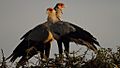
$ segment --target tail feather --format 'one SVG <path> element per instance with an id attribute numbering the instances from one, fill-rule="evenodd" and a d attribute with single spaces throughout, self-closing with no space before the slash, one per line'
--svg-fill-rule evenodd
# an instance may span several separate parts
<path id="1" fill-rule="evenodd" d="M 13 52 L 11 55 L 6 58 L 6 60 L 10 59 L 13 55 Z"/>
<path id="2" fill-rule="evenodd" d="M 29 31 L 20 38 L 20 40 L 21 40 L 29 35 L 32 31 L 31 29 L 30 31 Z"/>
<path id="3" fill-rule="evenodd" d="M 74 42 L 81 45 L 84 45 L 94 51 L 98 50 L 97 49 L 97 46 L 96 48 L 95 44 L 99 46 L 100 46 L 100 45 L 96 38 L 87 31 L 80 27 L 71 23 L 68 23 L 72 26 L 77 30 L 74 32 L 72 32 L 64 36 L 70 39 L 70 41 Z"/>
<path id="4" fill-rule="evenodd" d="M 12 63 L 16 60 L 18 56 L 16 54 L 12 56 L 10 60 L 11 63 L 12 61 Z"/>
<path id="5" fill-rule="evenodd" d="M 93 42 L 97 45 L 101 47 L 98 41 L 97 40 L 93 40 Z"/>
<path id="6" fill-rule="evenodd" d="M 92 43 L 85 41 L 81 39 L 80 40 L 79 38 L 78 43 L 81 44 L 82 41 L 82 45 L 84 45 L 90 49 L 96 52 L 97 51 L 97 47 Z M 80 42 L 81 43 L 79 43 L 79 42 Z"/>
<path id="7" fill-rule="evenodd" d="M 76 32 L 78 32 L 78 34 L 81 33 L 85 36 L 85 35 L 90 37 L 96 40 L 95 36 L 94 38 L 93 36 L 94 35 L 92 35 L 87 31 L 80 27 L 74 24 L 70 23 L 68 23 L 76 29 Z"/>
<path id="8" fill-rule="evenodd" d="M 36 47 L 32 46 L 31 48 L 27 49 L 24 56 L 22 56 L 22 57 L 17 64 L 18 65 L 15 67 L 19 68 L 17 67 L 21 66 L 25 65 L 28 60 L 35 55 L 38 54 L 37 49 Z"/>
<path id="9" fill-rule="evenodd" d="M 14 49 L 14 50 L 12 54 L 5 60 L 8 60 L 9 58 L 11 63 L 12 62 L 14 62 L 17 58 L 23 56 L 25 54 L 25 50 L 29 48 L 28 44 L 29 46 L 28 41 L 24 40 Z M 11 59 L 10 59 L 10 58 L 11 58 Z"/>
<path id="10" fill-rule="evenodd" d="M 76 30 L 76 31 L 69 34 L 71 38 L 72 37 L 76 39 L 81 39 L 87 42 L 98 45 L 99 47 L 100 45 L 96 38 L 87 31 L 80 27 L 71 23 L 68 24 L 72 25 Z"/>

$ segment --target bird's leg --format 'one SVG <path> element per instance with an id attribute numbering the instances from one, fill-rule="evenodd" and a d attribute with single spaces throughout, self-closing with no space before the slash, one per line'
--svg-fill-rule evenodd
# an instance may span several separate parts
<path id="1" fill-rule="evenodd" d="M 45 46 L 45 57 L 46 55 L 45 59 L 48 60 L 50 54 L 50 50 L 51 46 L 49 41 Z"/>
<path id="2" fill-rule="evenodd" d="M 65 53 L 68 58 L 69 56 L 69 41 L 64 41 L 63 44 L 64 42 Z"/>
<path id="3" fill-rule="evenodd" d="M 40 55 L 42 60 L 44 57 L 44 48 L 41 48 L 40 51 Z"/>
<path id="4" fill-rule="evenodd" d="M 57 40 L 58 47 L 59 51 L 59 58 L 60 58 L 59 62 L 62 63 L 63 61 L 63 57 L 64 57 L 62 53 L 63 53 L 62 42 L 61 40 Z"/>
<path id="5" fill-rule="evenodd" d="M 58 48 L 60 56 L 62 55 L 63 51 L 62 45 L 62 41 L 61 40 L 57 40 Z"/>

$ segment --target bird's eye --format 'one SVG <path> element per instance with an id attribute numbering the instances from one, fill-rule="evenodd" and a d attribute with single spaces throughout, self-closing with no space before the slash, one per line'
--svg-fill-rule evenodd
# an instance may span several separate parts
<path id="1" fill-rule="evenodd" d="M 59 4 L 59 6 L 63 6 L 63 4 Z"/>
<path id="2" fill-rule="evenodd" d="M 52 8 L 48 8 L 47 11 L 53 11 L 53 9 Z"/>
<path id="3" fill-rule="evenodd" d="M 54 9 L 49 9 L 49 11 L 52 11 Z"/>
<path id="4" fill-rule="evenodd" d="M 61 4 L 61 6 L 64 6 L 64 4 Z"/>

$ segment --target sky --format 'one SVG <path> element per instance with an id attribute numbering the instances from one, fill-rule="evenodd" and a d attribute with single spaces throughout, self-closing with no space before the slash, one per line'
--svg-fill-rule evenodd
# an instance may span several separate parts
<path id="1" fill-rule="evenodd" d="M 57 3 L 61 2 L 65 4 L 65 7 L 63 11 L 62 20 L 70 22 L 79 26 L 91 33 L 94 37 L 96 37 L 102 47 L 108 48 L 116 48 L 116 46 L 120 46 L 120 0 L 0 0 L 0 49 L 1 47 L 4 51 L 5 55 L 6 56 L 10 55 L 16 46 L 21 42 L 20 37 L 25 34 L 25 33 L 39 24 L 43 23 L 45 22 L 47 18 L 46 9 L 49 7 L 54 7 L 56 4 Z M 58 53 L 58 51 L 56 42 L 55 40 L 52 44 L 51 55 L 53 56 L 54 53 Z M 71 43 L 70 48 L 71 46 L 70 51 L 76 50 L 83 47 L 79 46 L 78 46 L 73 43 Z M 0 56 L 1 58 L 1 53 Z"/>

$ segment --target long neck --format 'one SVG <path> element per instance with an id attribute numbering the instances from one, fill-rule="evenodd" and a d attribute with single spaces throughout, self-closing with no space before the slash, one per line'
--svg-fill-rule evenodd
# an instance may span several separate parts
<path id="1" fill-rule="evenodd" d="M 55 23 L 59 21 L 59 20 L 56 15 L 56 13 L 51 13 L 53 14 L 49 14 L 47 20 L 48 21 L 49 21 L 53 23 Z"/>
<path id="2" fill-rule="evenodd" d="M 62 10 L 58 8 L 56 10 L 56 15 L 59 20 L 61 20 L 62 12 Z"/>

